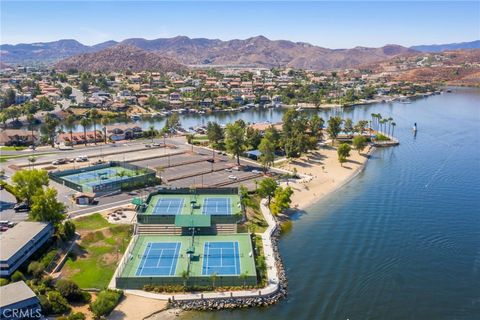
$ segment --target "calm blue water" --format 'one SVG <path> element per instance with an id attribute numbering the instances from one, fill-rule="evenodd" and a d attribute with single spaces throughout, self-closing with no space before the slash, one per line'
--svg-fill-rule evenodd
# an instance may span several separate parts
<path id="1" fill-rule="evenodd" d="M 455 89 L 453 93 L 422 99 L 410 104 L 379 105 L 357 108 L 347 113 L 355 118 L 368 118 L 373 111 L 395 118 L 397 125 L 396 134 L 402 143 L 399 147 L 379 150 L 373 155 L 364 172 L 339 191 L 311 207 L 303 214 L 296 217 L 292 231 L 282 237 L 280 247 L 289 280 L 289 298 L 271 308 L 201 313 L 185 313 L 182 319 L 416 319 L 480 319 L 480 91 L 471 89 Z M 410 131 L 414 122 L 418 122 L 419 130 L 416 136 Z"/>

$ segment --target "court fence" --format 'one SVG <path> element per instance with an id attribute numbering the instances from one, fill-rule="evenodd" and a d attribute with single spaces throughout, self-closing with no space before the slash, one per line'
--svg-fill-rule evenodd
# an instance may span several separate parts
<path id="1" fill-rule="evenodd" d="M 156 172 L 151 169 L 141 167 L 127 163 L 115 161 L 111 161 L 107 163 L 94 165 L 88 167 L 50 172 L 49 175 L 50 179 L 58 183 L 80 192 L 89 192 L 97 194 L 102 194 L 115 191 L 135 189 L 154 184 L 156 181 Z M 135 172 L 136 175 L 124 177 L 120 180 L 104 181 L 99 180 L 99 183 L 92 186 L 80 183 L 76 183 L 68 180 L 64 177 L 71 175 L 82 173 L 95 171 L 111 167 L 121 167 Z"/>
<path id="2" fill-rule="evenodd" d="M 149 194 L 145 202 L 145 203 L 149 204 L 153 197 L 159 195 L 200 195 L 239 195 L 239 191 L 237 187 L 215 188 L 180 188 L 171 187 L 167 188 L 161 188 Z M 175 224 L 175 215 L 165 215 L 145 214 L 148 206 L 137 206 L 137 222 L 143 224 Z M 241 222 L 244 219 L 243 214 L 244 210 L 242 208 L 242 213 L 229 215 L 211 215 L 211 224 L 233 224 Z"/>
<path id="3" fill-rule="evenodd" d="M 214 279 L 210 276 L 193 276 L 186 278 L 186 279 L 180 276 L 167 276 L 163 277 L 159 276 L 154 276 L 152 277 L 116 277 L 116 287 L 120 289 L 143 289 L 147 286 L 171 286 L 175 285 L 182 286 L 185 284 L 189 287 L 212 286 Z M 254 275 L 247 275 L 223 276 L 219 275 L 215 277 L 215 287 L 230 286 L 257 286 L 257 277 Z"/>

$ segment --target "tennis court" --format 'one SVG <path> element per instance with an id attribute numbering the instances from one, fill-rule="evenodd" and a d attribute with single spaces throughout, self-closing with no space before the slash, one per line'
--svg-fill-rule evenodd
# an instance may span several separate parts
<path id="1" fill-rule="evenodd" d="M 203 202 L 203 209 L 202 213 L 206 215 L 230 215 L 232 214 L 231 209 L 231 205 L 230 198 L 218 197 L 208 197 L 210 198 L 205 198 Z"/>
<path id="2" fill-rule="evenodd" d="M 179 242 L 148 242 L 136 273 L 137 276 L 171 276 L 175 274 L 181 243 Z"/>
<path id="3" fill-rule="evenodd" d="M 177 215 L 181 214 L 181 212 L 184 206 L 184 199 L 182 198 L 159 198 L 155 205 L 153 209 L 152 214 L 157 215 Z"/>
<path id="4" fill-rule="evenodd" d="M 82 185 L 93 186 L 108 182 L 125 180 L 130 178 L 135 173 L 131 170 L 120 167 L 109 167 L 100 169 L 82 172 L 74 174 L 63 176 L 62 178 L 69 181 Z"/>
<path id="5" fill-rule="evenodd" d="M 210 275 L 214 273 L 218 275 L 240 275 L 240 259 L 238 242 L 204 242 L 204 256 L 202 271 L 202 275 Z"/>

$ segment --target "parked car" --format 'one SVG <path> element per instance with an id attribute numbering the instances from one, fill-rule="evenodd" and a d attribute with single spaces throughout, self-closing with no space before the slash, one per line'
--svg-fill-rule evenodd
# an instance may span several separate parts
<path id="1" fill-rule="evenodd" d="M 92 164 L 96 165 L 94 164 L 100 164 L 104 163 L 104 161 L 100 159 L 98 159 L 98 160 L 93 162 Z"/>
<path id="2" fill-rule="evenodd" d="M 54 160 L 52 163 L 52 165 L 58 165 L 65 164 L 69 162 L 68 159 L 56 159 L 58 160 Z"/>
<path id="3" fill-rule="evenodd" d="M 237 180 L 238 178 L 237 177 L 233 175 L 229 175 L 228 178 L 232 180 Z"/>
<path id="4" fill-rule="evenodd" d="M 80 156 L 79 156 L 76 158 L 75 159 L 76 162 L 86 162 L 88 161 L 88 157 L 86 155 L 82 155 Z"/>
<path id="5" fill-rule="evenodd" d="M 157 142 L 156 142 L 151 145 L 154 147 L 160 147 L 160 144 Z"/>
<path id="6" fill-rule="evenodd" d="M 145 144 L 146 149 L 147 148 L 151 148 L 153 146 L 149 144 Z"/>
<path id="7" fill-rule="evenodd" d="M 228 168 L 226 168 L 225 171 L 228 172 L 232 172 L 232 169 Z"/>
<path id="8" fill-rule="evenodd" d="M 259 174 L 262 172 L 256 169 L 255 169 L 251 171 L 252 173 Z"/>
<path id="9" fill-rule="evenodd" d="M 3 220 L 1 221 L 0 222 L 0 226 L 6 226 L 11 222 L 7 220 Z"/>
<path id="10" fill-rule="evenodd" d="M 5 226 L 1 226 L 0 228 L 0 232 L 4 232 L 8 230 L 9 228 Z"/>
<path id="11" fill-rule="evenodd" d="M 29 211 L 30 208 L 28 204 L 24 202 L 20 203 L 18 203 L 13 207 L 14 211 L 18 212 L 22 212 Z"/>

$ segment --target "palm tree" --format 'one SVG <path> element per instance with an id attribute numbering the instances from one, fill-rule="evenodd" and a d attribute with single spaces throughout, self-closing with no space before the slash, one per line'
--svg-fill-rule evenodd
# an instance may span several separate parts
<path id="1" fill-rule="evenodd" d="M 110 122 L 110 118 L 106 115 L 101 118 L 101 123 L 104 127 L 104 143 L 107 144 L 107 126 Z"/>
<path id="2" fill-rule="evenodd" d="M 391 123 L 392 127 L 392 139 L 394 134 L 394 129 L 396 125 L 396 123 L 394 122 Z"/>
<path id="3" fill-rule="evenodd" d="M 34 163 L 36 162 L 37 158 L 34 156 L 30 156 L 28 159 L 29 162 L 31 167 L 34 169 Z"/>
<path id="4" fill-rule="evenodd" d="M 155 134 L 155 129 L 153 125 L 149 127 L 148 134 L 151 138 L 151 142 L 153 143 L 153 141 Z"/>
<path id="5" fill-rule="evenodd" d="M 86 147 L 87 145 L 87 141 L 86 130 L 90 123 L 90 120 L 87 118 L 85 117 L 81 119 L 80 123 L 83 127 L 84 131 L 84 141 Z"/>
<path id="6" fill-rule="evenodd" d="M 65 121 L 65 126 L 67 130 L 68 128 L 70 135 L 70 141 L 72 144 L 73 146 L 73 131 L 75 119 L 75 116 L 71 114 L 71 115 L 68 116 Z"/>
<path id="7" fill-rule="evenodd" d="M 93 125 L 94 137 L 94 142 L 95 146 L 97 144 L 96 135 L 96 128 L 97 120 L 98 120 L 100 116 L 97 110 L 97 109 L 93 108 L 95 109 L 90 110 L 89 114 L 89 118 L 91 119 Z"/>
<path id="8" fill-rule="evenodd" d="M 210 277 L 212 281 L 212 287 L 214 290 L 215 286 L 215 283 L 218 277 L 217 273 L 215 272 L 211 274 Z"/>
<path id="9" fill-rule="evenodd" d="M 394 120 L 392 119 L 394 118 L 390 117 L 386 120 L 388 120 L 388 133 L 389 137 L 390 135 L 391 122 Z"/>

